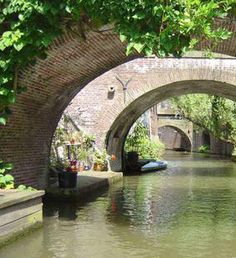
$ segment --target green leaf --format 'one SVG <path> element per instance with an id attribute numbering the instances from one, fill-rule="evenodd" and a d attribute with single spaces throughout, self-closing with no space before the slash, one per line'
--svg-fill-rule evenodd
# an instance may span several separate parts
<path id="1" fill-rule="evenodd" d="M 14 165 L 10 163 L 6 163 L 4 166 L 5 169 L 8 170 L 12 170 L 14 166 L 12 166 Z"/>
<path id="2" fill-rule="evenodd" d="M 14 183 L 7 183 L 7 186 L 6 184 L 5 189 L 14 189 Z"/>
<path id="3" fill-rule="evenodd" d="M 8 13 L 7 8 L 4 8 L 2 11 L 4 15 L 7 15 Z"/>
<path id="4" fill-rule="evenodd" d="M 12 92 L 9 94 L 8 95 L 8 100 L 9 104 L 14 104 L 16 100 L 16 94 Z"/>
<path id="5" fill-rule="evenodd" d="M 68 13 L 71 13 L 71 8 L 67 5 L 65 9 Z"/>
<path id="6" fill-rule="evenodd" d="M 6 183 L 4 175 L 0 174 L 0 188 L 4 188 L 6 185 Z"/>
<path id="7" fill-rule="evenodd" d="M 0 50 L 3 51 L 4 51 L 6 47 L 3 41 L 0 41 Z"/>
<path id="8" fill-rule="evenodd" d="M 0 88 L 0 95 L 6 96 L 7 94 L 8 96 L 9 90 L 5 88 Z"/>
<path id="9" fill-rule="evenodd" d="M 144 18 L 145 16 L 145 12 L 140 12 L 136 13 L 136 14 L 132 16 L 132 18 L 137 19 L 139 20 Z"/>
<path id="10" fill-rule="evenodd" d="M 24 46 L 24 43 L 22 42 L 17 42 L 14 44 L 14 48 L 19 52 Z"/>
<path id="11" fill-rule="evenodd" d="M 157 15 L 158 13 L 158 15 L 162 14 L 163 10 L 163 8 L 160 4 L 159 6 L 154 6 L 153 11 L 153 15 Z"/>
<path id="12" fill-rule="evenodd" d="M 141 53 L 145 46 L 145 44 L 139 43 L 135 43 L 133 47 L 137 50 L 138 53 Z"/>
<path id="13" fill-rule="evenodd" d="M 6 170 L 3 168 L 0 169 L 0 174 L 4 174 Z"/>
<path id="14" fill-rule="evenodd" d="M 194 38 L 192 39 L 191 39 L 189 44 L 189 48 L 192 49 L 195 47 L 198 42 L 198 39 Z"/>
<path id="15" fill-rule="evenodd" d="M 24 15 L 20 14 L 19 13 L 18 17 L 20 21 L 23 21 L 24 19 Z"/>
<path id="16" fill-rule="evenodd" d="M 1 116 L 0 119 L 0 125 L 6 125 L 7 119 L 5 117 Z"/>
<path id="17" fill-rule="evenodd" d="M 126 50 L 126 54 L 127 56 L 132 53 L 133 47 L 135 43 L 132 42 L 128 44 Z"/>
<path id="18" fill-rule="evenodd" d="M 123 42 L 127 40 L 127 36 L 123 34 L 120 34 L 120 38 L 121 42 Z"/>
<path id="19" fill-rule="evenodd" d="M 8 183 L 12 183 L 14 181 L 14 177 L 12 175 L 8 174 L 7 174 L 3 177 L 5 177 L 5 182 Z"/>
<path id="20" fill-rule="evenodd" d="M 220 37 L 222 40 L 225 40 L 229 38 L 232 34 L 231 32 L 223 31 Z"/>
<path id="21" fill-rule="evenodd" d="M 144 51 L 146 56 L 150 57 L 151 56 L 153 55 L 153 52 L 151 48 L 145 47 Z"/>
<path id="22" fill-rule="evenodd" d="M 16 188 L 19 190 L 26 190 L 28 188 L 24 185 L 20 185 Z"/>

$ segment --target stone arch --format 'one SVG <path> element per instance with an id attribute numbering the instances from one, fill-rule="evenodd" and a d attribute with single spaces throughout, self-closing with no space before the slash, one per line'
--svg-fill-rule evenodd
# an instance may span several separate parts
<path id="1" fill-rule="evenodd" d="M 17 104 L 12 107 L 13 114 L 10 119 L 6 127 L 1 127 L 0 144 L 0 157 L 7 161 L 15 164 L 14 175 L 17 183 L 24 183 L 32 185 L 39 188 L 44 188 L 46 183 L 46 178 L 48 167 L 49 155 L 51 140 L 56 127 L 63 111 L 75 95 L 86 85 L 95 78 L 110 69 L 137 57 L 136 53 L 128 58 L 125 54 L 125 44 L 120 42 L 118 35 L 107 33 L 97 33 L 92 31 L 87 33 L 86 37 L 86 41 L 82 41 L 74 35 L 67 33 L 56 39 L 49 49 L 47 59 L 43 60 L 37 60 L 36 66 L 31 66 L 20 74 L 19 79 L 19 85 L 27 86 L 28 91 L 20 95 L 17 100 Z M 213 51 L 232 56 L 236 56 L 235 43 L 236 37 L 234 32 L 236 31 L 236 25 L 234 21 L 224 20 L 218 20 L 216 25 L 222 25 L 234 33 L 230 39 L 218 45 Z M 220 75 L 216 75 L 216 81 L 218 77 L 224 76 L 227 83 L 227 70 Z M 176 77 L 169 66 L 169 80 L 173 75 L 173 80 Z M 200 49 L 207 46 L 207 42 L 203 42 L 197 47 Z M 196 78 L 204 80 L 204 68 L 201 75 Z M 162 97 L 165 98 L 166 93 L 163 92 Z M 165 85 L 165 80 L 163 77 L 163 82 Z M 211 73 L 215 73 L 212 69 Z M 181 71 L 185 74 L 184 70 Z"/>
<path id="2" fill-rule="evenodd" d="M 160 102 L 173 96 L 173 94 L 178 95 L 183 95 L 189 93 L 200 93 L 213 94 L 229 98 L 235 101 L 236 99 L 236 93 L 235 89 L 236 85 L 228 84 L 224 82 L 210 81 L 204 80 L 206 81 L 185 81 L 173 83 L 161 87 L 144 94 L 131 103 L 120 114 L 116 119 L 109 130 L 106 142 L 107 142 L 107 148 L 109 152 L 116 155 L 117 159 L 116 161 L 112 161 L 112 169 L 116 170 L 118 171 L 122 169 L 122 156 L 124 141 L 126 137 L 127 133 L 132 125 L 143 112 L 148 109 L 154 104 Z M 221 87 L 223 91 L 219 91 Z M 129 118 L 127 121 L 127 117 Z"/>
<path id="3" fill-rule="evenodd" d="M 183 149 L 186 151 L 187 151 L 191 152 L 192 148 L 192 132 L 188 132 L 185 127 L 183 127 L 180 125 L 178 125 L 166 122 L 166 123 L 159 126 L 158 125 L 158 129 L 172 128 L 173 129 L 181 135 L 183 141 L 184 141 L 184 145 Z M 183 142 L 181 143 L 183 144 Z"/>
<path id="4" fill-rule="evenodd" d="M 184 119 L 166 119 L 159 118 L 157 122 L 157 129 L 163 128 L 164 127 L 168 127 L 172 128 L 178 132 L 186 143 L 186 149 L 187 151 L 191 151 L 192 150 L 193 140 L 193 126 L 192 122 L 189 121 Z"/>
<path id="5" fill-rule="evenodd" d="M 190 58 L 176 59 L 139 58 L 119 66 L 106 73 L 92 82 L 83 90 L 77 96 L 77 104 L 87 108 L 87 113 L 93 114 L 93 120 L 90 125 L 84 127 L 88 132 L 96 135 L 98 140 L 98 145 L 103 146 L 106 138 L 106 144 L 110 153 L 117 155 L 117 161 L 113 163 L 112 168 L 115 170 L 121 170 L 122 150 L 125 138 L 131 126 L 142 113 L 154 105 L 164 100 L 174 96 L 192 93 L 202 93 L 219 95 L 236 100 L 236 78 L 235 74 L 236 64 L 236 59 L 194 59 Z M 127 90 L 126 102 L 124 102 L 124 94 L 121 84 L 116 78 L 117 73 L 125 82 L 132 77 Z M 113 99 L 107 97 L 109 84 L 116 88 Z M 93 105 L 89 104 L 85 101 L 87 94 L 94 94 Z"/>
<path id="6" fill-rule="evenodd" d="M 88 132 L 96 135 L 100 140 L 99 145 L 104 142 L 104 138 L 111 127 L 113 122 L 119 115 L 129 104 L 137 99 L 142 95 L 159 87 L 163 101 L 168 91 L 178 94 L 178 90 L 177 83 L 179 85 L 183 83 L 182 87 L 187 87 L 186 93 L 191 93 L 194 89 L 195 85 L 201 86 L 202 81 L 204 85 L 202 87 L 206 89 L 210 88 L 213 83 L 212 92 L 216 93 L 220 91 L 224 92 L 223 85 L 217 89 L 215 81 L 230 83 L 235 81 L 234 70 L 236 66 L 236 61 L 233 59 L 216 59 L 212 60 L 206 59 L 193 59 L 191 58 L 175 59 L 140 58 L 119 66 L 102 75 L 89 84 L 77 95 L 68 111 L 75 114 L 76 120 L 76 112 L 73 110 L 78 106 L 84 110 L 86 114 L 91 114 L 92 118 L 87 116 L 85 119 L 84 129 Z M 128 85 L 128 89 L 126 93 L 126 101 L 124 104 L 124 92 L 121 83 L 116 79 L 117 75 L 125 81 L 132 79 Z M 108 88 L 111 84 L 115 89 L 114 98 L 108 98 Z M 171 87 L 166 85 L 177 82 Z M 228 95 L 235 94 L 228 91 Z M 204 81 L 208 81 L 208 87 Z M 89 99 L 93 102 L 91 106 Z M 154 101 L 151 105 L 155 105 Z M 190 87 L 186 84 L 191 84 Z"/>

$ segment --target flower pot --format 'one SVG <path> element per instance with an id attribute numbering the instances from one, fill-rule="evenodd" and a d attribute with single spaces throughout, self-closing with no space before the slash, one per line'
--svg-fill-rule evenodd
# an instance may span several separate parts
<path id="1" fill-rule="evenodd" d="M 104 164 L 94 163 L 93 170 L 96 171 L 107 171 L 108 169 L 107 164 Z"/>
<path id="2" fill-rule="evenodd" d="M 62 188 L 76 188 L 77 184 L 77 172 L 70 172 L 66 171 L 62 171 L 58 173 L 58 177 L 59 187 Z"/>
<path id="3" fill-rule="evenodd" d="M 72 138 L 70 141 L 70 142 L 72 145 L 76 143 L 76 140 Z"/>
<path id="4" fill-rule="evenodd" d="M 104 167 L 102 164 L 94 163 L 93 169 L 95 170 L 93 171 L 103 171 Z"/>

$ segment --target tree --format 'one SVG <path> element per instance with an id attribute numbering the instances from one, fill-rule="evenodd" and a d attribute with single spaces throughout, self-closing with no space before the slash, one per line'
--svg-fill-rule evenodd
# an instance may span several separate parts
<path id="1" fill-rule="evenodd" d="M 236 103 L 228 99 L 217 96 L 211 96 L 204 94 L 191 94 L 178 97 L 172 98 L 172 102 L 177 110 L 180 112 L 183 117 L 189 120 L 200 127 L 205 129 L 217 138 L 224 141 L 231 143 L 236 147 Z"/>
<path id="2" fill-rule="evenodd" d="M 142 122 L 138 121 L 139 122 L 136 122 L 126 138 L 125 147 L 125 152 L 136 151 L 142 159 L 160 159 L 164 152 L 165 147 L 163 143 L 157 138 L 159 137 L 152 137 L 151 140 L 148 131 L 148 129 L 144 126 Z"/>

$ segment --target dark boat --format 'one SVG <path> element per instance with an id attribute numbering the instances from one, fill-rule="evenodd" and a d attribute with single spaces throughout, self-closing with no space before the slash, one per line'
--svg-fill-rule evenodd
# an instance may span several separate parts
<path id="1" fill-rule="evenodd" d="M 167 168 L 167 163 L 168 165 L 167 161 L 152 161 L 148 163 L 147 164 L 142 166 L 141 168 L 141 172 L 152 172 L 165 169 Z"/>

